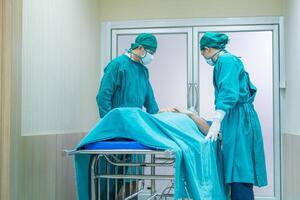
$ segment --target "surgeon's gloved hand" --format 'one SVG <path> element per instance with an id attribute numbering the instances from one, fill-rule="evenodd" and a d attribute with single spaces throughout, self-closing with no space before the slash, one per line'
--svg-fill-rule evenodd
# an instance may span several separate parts
<path id="1" fill-rule="evenodd" d="M 209 138 L 212 142 L 217 140 L 219 132 L 220 132 L 221 123 L 226 113 L 222 110 L 216 110 L 214 115 L 212 124 L 209 129 L 208 133 L 205 138 L 205 139 L 209 140 Z"/>

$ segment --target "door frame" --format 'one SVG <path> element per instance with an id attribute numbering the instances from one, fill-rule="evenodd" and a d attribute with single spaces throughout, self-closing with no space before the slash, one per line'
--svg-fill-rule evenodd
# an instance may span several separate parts
<path id="1" fill-rule="evenodd" d="M 274 167 L 274 197 L 261 197 L 255 198 L 260 200 L 267 199 L 279 200 L 282 196 L 282 160 L 281 162 L 282 154 L 282 135 L 284 126 L 282 113 L 284 108 L 283 107 L 284 103 L 283 92 L 285 88 L 285 83 L 286 81 L 285 76 L 284 53 L 284 19 L 281 15 L 276 17 L 261 17 L 239 18 L 210 18 L 188 19 L 160 20 L 149 20 L 129 21 L 103 22 L 101 25 L 101 66 L 105 66 L 110 61 L 112 56 L 113 32 L 116 31 L 121 31 L 133 29 L 146 29 L 169 28 L 188 28 L 192 27 L 194 29 L 197 27 L 230 27 L 232 28 L 240 26 L 253 26 L 251 27 L 259 26 L 272 27 L 276 29 L 276 37 L 273 38 L 273 45 L 276 40 L 276 48 L 274 45 L 275 54 L 278 55 L 278 59 L 276 63 L 278 66 L 275 76 L 278 77 L 274 83 L 274 95 L 276 99 L 274 97 L 274 131 L 276 132 L 274 135 L 274 158 L 275 162 Z M 193 44 L 193 49 L 198 48 L 198 44 Z"/>
<path id="2" fill-rule="evenodd" d="M 0 126 L 0 158 L 1 162 L 0 169 L 0 199 L 10 199 L 10 171 L 11 165 L 10 166 L 11 133 L 10 125 L 11 121 L 11 78 L 12 60 L 13 40 L 12 42 L 13 16 L 12 11 L 13 7 L 13 3 L 8 0 L 0 0 L 0 59 L 0 113 L 1 113 L 0 117 L 1 121 Z"/>

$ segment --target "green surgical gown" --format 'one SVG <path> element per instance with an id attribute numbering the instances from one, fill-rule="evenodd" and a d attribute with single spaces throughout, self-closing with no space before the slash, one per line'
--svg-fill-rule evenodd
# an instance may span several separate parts
<path id="1" fill-rule="evenodd" d="M 225 118 L 223 119 L 221 127 L 223 147 L 223 153 L 224 169 L 225 183 L 239 182 L 246 183 L 251 183 L 257 186 L 263 186 L 267 185 L 267 178 L 262 133 L 261 128 L 257 113 L 254 108 L 253 103 L 257 89 L 250 81 L 248 74 L 245 70 L 241 60 L 232 54 L 226 52 L 217 59 L 214 69 L 213 82 L 215 90 L 215 109 L 220 109 L 226 112 Z"/>
<path id="2" fill-rule="evenodd" d="M 154 96 L 152 87 L 149 81 L 149 77 L 148 70 L 145 66 L 138 62 L 136 62 L 131 59 L 126 55 L 121 55 L 113 60 L 108 64 L 104 70 L 104 74 L 102 79 L 96 99 L 98 105 L 100 117 L 102 118 L 111 110 L 115 108 L 122 107 L 137 107 L 141 108 L 144 106 L 147 112 L 151 114 L 157 113 L 159 109 Z"/>

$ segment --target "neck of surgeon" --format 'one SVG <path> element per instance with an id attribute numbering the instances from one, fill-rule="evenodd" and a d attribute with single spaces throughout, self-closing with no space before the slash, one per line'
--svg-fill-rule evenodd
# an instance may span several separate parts
<path id="1" fill-rule="evenodd" d="M 141 62 L 141 56 L 143 56 L 139 54 L 144 53 L 140 51 L 142 50 L 138 48 L 131 50 L 128 52 L 130 56 L 131 59 L 137 62 Z"/>
<path id="2" fill-rule="evenodd" d="M 211 59 L 215 62 L 219 57 L 220 56 L 225 53 L 224 50 L 220 49 L 211 48 L 211 55 L 212 55 Z"/>

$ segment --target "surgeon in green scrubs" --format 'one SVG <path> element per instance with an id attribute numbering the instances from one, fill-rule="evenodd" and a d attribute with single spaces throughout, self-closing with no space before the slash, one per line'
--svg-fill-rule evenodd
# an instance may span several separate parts
<path id="1" fill-rule="evenodd" d="M 96 99 L 101 119 L 110 111 L 115 108 L 122 107 L 134 107 L 145 108 L 148 113 L 152 114 L 156 114 L 159 110 L 157 103 L 155 99 L 152 87 L 149 81 L 149 73 L 147 67 L 152 61 L 157 48 L 157 41 L 154 35 L 146 33 L 139 34 L 129 50 L 124 54 L 114 59 L 105 67 L 104 72 Z M 118 199 L 122 199 L 122 195 L 121 182 L 118 182 Z M 122 187 L 125 187 L 125 193 L 128 197 L 130 189 L 130 183 L 126 183 Z M 134 181 L 131 183 L 133 184 L 132 188 L 133 192 L 136 192 L 136 182 Z M 111 190 L 110 193 L 110 199 L 115 199 L 114 195 L 115 191 Z M 106 197 L 105 192 L 101 192 L 101 196 L 104 200 Z M 106 188 L 103 182 L 101 191 L 106 191 Z M 117 173 L 120 174 L 125 173 L 119 168 Z M 110 189 L 115 188 L 111 181 L 110 185 Z M 113 173 L 115 169 L 111 168 L 111 173 Z M 100 170 L 105 170 L 104 168 Z"/>
<path id="2" fill-rule="evenodd" d="M 147 33 L 140 33 L 137 37 L 128 52 L 114 59 L 105 67 L 103 76 L 96 99 L 99 110 L 100 117 L 102 118 L 111 110 L 118 107 L 137 107 L 141 108 L 145 107 L 146 111 L 151 114 L 156 114 L 159 110 L 157 103 L 155 99 L 152 87 L 149 81 L 149 75 L 147 67 L 152 61 L 157 48 L 157 41 L 154 35 Z"/>
<path id="3" fill-rule="evenodd" d="M 218 138 L 218 134 L 222 132 L 223 156 L 223 164 L 225 179 L 225 183 L 231 185 L 231 199 L 236 200 L 254 200 L 253 185 L 260 186 L 267 186 L 267 179 L 264 150 L 262 132 L 258 116 L 253 105 L 257 89 L 250 81 L 248 73 L 245 70 L 242 62 L 239 58 L 225 50 L 226 45 L 229 39 L 226 34 L 214 32 L 206 32 L 200 40 L 200 45 L 201 55 L 206 59 L 207 63 L 213 67 L 213 83 L 215 91 L 215 112 L 211 126 L 206 137 L 209 140 L 214 141 Z"/>

